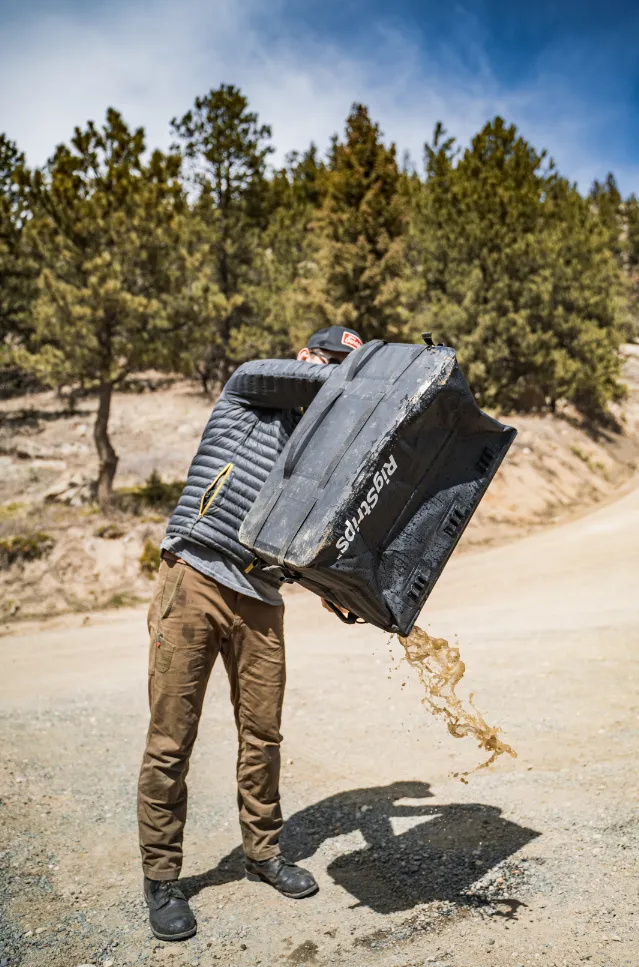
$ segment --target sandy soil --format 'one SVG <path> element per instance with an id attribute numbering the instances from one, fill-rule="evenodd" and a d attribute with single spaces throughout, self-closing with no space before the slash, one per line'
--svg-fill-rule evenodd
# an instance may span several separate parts
<path id="1" fill-rule="evenodd" d="M 139 558 L 146 539 L 159 543 L 163 534 L 165 518 L 152 512 L 137 518 L 115 515 L 121 534 L 115 539 L 102 536 L 107 519 L 89 507 L 70 508 L 41 502 L 48 490 L 70 480 L 91 480 L 95 475 L 95 460 L 91 433 L 95 400 L 80 400 L 77 414 L 69 415 L 51 392 L 0 403 L 0 536 L 43 530 L 54 539 L 54 549 L 47 558 L 0 572 L 0 619 L 17 619 L 126 604 L 149 598 L 150 584 L 140 572 Z M 504 543 L 566 519 L 614 496 L 639 467 L 639 346 L 627 346 L 624 377 L 631 393 L 621 414 L 623 432 L 587 429 L 568 408 L 558 416 L 501 416 L 518 428 L 518 437 L 462 539 L 459 551 Z M 156 391 L 116 393 L 110 431 L 120 459 L 116 484 L 120 488 L 142 484 L 155 469 L 166 481 L 183 480 L 212 406 L 191 382 L 155 380 Z"/>
<path id="2" fill-rule="evenodd" d="M 344 628 L 304 592 L 289 596 L 287 623 L 289 681 L 284 726 L 283 801 L 288 822 L 284 844 L 288 853 L 313 870 L 322 888 L 317 896 L 297 903 L 242 878 L 233 780 L 235 737 L 223 668 L 215 670 L 192 765 L 184 883 L 200 921 L 197 938 L 182 945 L 159 944 L 150 936 L 141 894 L 134 813 L 135 782 L 144 739 L 146 638 L 143 609 L 64 618 L 43 626 L 16 627 L 0 641 L 3 674 L 0 684 L 1 735 L 2 966 L 71 967 L 82 964 L 254 967 L 258 965 L 420 967 L 579 967 L 638 967 L 639 947 L 636 918 L 638 861 L 639 637 L 639 493 L 638 489 L 589 515 L 505 546 L 454 556 L 421 617 L 432 634 L 458 635 L 470 686 L 487 718 L 499 722 L 520 756 L 473 775 L 466 787 L 450 776 L 479 762 L 479 751 L 467 740 L 454 740 L 421 706 L 417 682 L 385 635 L 369 627 Z"/>

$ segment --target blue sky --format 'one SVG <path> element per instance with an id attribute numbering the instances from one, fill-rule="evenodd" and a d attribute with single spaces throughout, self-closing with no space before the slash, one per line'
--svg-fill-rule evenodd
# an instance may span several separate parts
<path id="1" fill-rule="evenodd" d="M 539 0 L 534 4 L 500 0 L 466 0 L 460 3 L 401 0 L 115 0 L 0 0 L 0 126 L 25 150 L 30 164 L 43 164 L 57 142 L 68 139 L 75 124 L 102 119 L 107 105 L 120 108 L 131 125 L 145 125 L 150 145 L 168 146 L 170 118 L 187 110 L 195 96 L 223 82 L 240 85 L 263 120 L 271 124 L 279 161 L 288 150 L 305 148 L 312 139 L 324 150 L 332 133 L 340 131 L 352 101 L 366 102 L 385 135 L 420 166 L 423 144 L 439 118 L 463 146 L 486 120 L 498 113 L 515 123 L 537 148 L 547 148 L 565 175 L 585 189 L 612 169 L 625 193 L 639 190 L 639 3 L 619 0 Z"/>

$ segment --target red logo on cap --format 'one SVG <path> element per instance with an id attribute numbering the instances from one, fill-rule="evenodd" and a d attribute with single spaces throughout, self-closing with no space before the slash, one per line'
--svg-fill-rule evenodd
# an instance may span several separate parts
<path id="1" fill-rule="evenodd" d="M 362 340 L 358 336 L 353 333 L 348 332 L 344 332 L 341 339 L 342 344 L 349 346 L 352 349 L 356 349 L 360 348 L 363 344 Z"/>

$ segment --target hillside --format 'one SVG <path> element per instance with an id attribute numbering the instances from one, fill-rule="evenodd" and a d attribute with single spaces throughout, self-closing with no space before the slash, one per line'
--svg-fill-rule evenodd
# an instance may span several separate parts
<path id="1" fill-rule="evenodd" d="M 0 403 L 0 616 L 4 621 L 123 605 L 148 598 L 152 584 L 139 565 L 145 542 L 160 543 L 175 487 L 156 504 L 139 489 L 155 471 L 166 483 L 182 481 L 212 406 L 193 383 L 146 374 L 114 398 L 111 433 L 120 461 L 116 480 L 118 507 L 108 519 L 88 502 L 90 482 L 96 471 L 91 428 L 96 401 L 83 398 L 71 414 L 53 393 L 39 393 Z M 531 531 L 566 519 L 611 496 L 631 478 L 639 464 L 639 347 L 625 347 L 625 377 L 630 395 L 619 417 L 620 431 L 588 429 L 568 407 L 557 415 L 499 415 L 519 429 L 517 439 L 456 552 L 509 541 Z M 42 557 L 11 564 L 16 535 Z"/>

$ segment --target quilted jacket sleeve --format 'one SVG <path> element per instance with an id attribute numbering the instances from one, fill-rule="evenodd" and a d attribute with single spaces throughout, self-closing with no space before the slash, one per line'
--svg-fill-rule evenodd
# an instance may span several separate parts
<path id="1" fill-rule="evenodd" d="M 277 409 L 291 409 L 308 407 L 333 370 L 334 366 L 295 361 L 271 359 L 247 362 L 238 368 L 228 381 L 224 389 L 224 394 L 229 398 L 244 405 Z"/>

